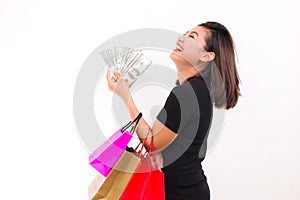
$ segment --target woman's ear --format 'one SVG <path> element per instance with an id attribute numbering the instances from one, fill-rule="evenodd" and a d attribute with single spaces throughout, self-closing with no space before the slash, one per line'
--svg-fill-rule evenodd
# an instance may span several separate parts
<path id="1" fill-rule="evenodd" d="M 202 54 L 200 58 L 200 61 L 207 62 L 211 61 L 215 59 L 215 53 L 213 52 L 206 52 Z"/>

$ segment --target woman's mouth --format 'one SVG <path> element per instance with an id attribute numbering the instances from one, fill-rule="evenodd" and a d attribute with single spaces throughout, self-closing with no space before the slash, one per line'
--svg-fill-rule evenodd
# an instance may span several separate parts
<path id="1" fill-rule="evenodd" d="M 183 49 L 180 45 L 176 44 L 176 49 L 181 52 L 183 51 Z"/>

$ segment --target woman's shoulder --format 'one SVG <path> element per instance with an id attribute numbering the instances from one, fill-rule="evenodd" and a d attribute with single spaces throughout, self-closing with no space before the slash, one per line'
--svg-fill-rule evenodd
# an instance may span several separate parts
<path id="1" fill-rule="evenodd" d="M 171 96 L 176 97 L 176 99 L 180 102 L 187 102 L 185 103 L 197 102 L 200 100 L 209 99 L 210 95 L 209 90 L 203 77 L 201 76 L 195 76 L 188 78 L 186 81 L 181 84 L 174 87 L 171 91 Z"/>
<path id="2" fill-rule="evenodd" d="M 188 79 L 188 83 L 193 85 L 194 86 L 202 87 L 207 88 L 207 84 L 205 80 L 202 76 L 195 76 L 193 77 L 192 77 Z"/>
<path id="3" fill-rule="evenodd" d="M 180 92 L 186 94 L 202 93 L 206 93 L 205 94 L 209 93 L 209 90 L 205 81 L 202 77 L 191 77 L 185 82 L 184 83 L 184 84 L 176 86 L 172 91 Z"/>

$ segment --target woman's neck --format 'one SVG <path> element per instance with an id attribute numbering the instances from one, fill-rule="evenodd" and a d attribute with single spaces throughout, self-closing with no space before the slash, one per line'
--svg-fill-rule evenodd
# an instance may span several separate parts
<path id="1" fill-rule="evenodd" d="M 178 80 L 180 85 L 188 79 L 199 74 L 200 72 L 192 66 L 187 66 L 185 67 L 181 66 L 177 66 L 178 72 L 177 71 Z M 182 69 L 184 70 L 179 70 Z"/>

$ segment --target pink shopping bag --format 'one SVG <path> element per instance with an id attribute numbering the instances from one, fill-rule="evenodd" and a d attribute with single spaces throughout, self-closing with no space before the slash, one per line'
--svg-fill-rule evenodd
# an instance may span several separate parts
<path id="1" fill-rule="evenodd" d="M 137 125 L 142 115 L 140 112 L 139 115 L 131 122 L 130 122 L 122 128 L 120 129 L 116 132 L 107 140 L 94 151 L 89 157 L 89 162 L 91 166 L 92 166 L 99 172 L 104 176 L 106 177 L 109 173 L 120 157 L 124 151 L 127 145 L 131 139 Z M 125 130 L 130 127 L 132 126 L 131 131 L 129 132 Z"/>

